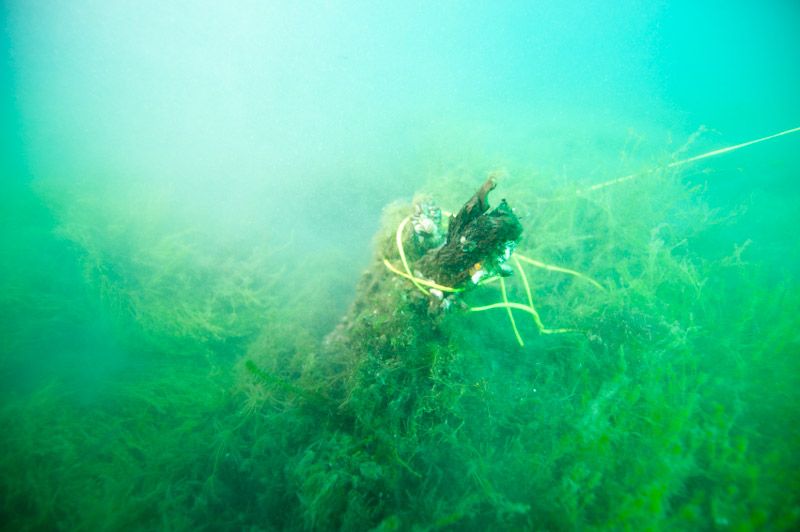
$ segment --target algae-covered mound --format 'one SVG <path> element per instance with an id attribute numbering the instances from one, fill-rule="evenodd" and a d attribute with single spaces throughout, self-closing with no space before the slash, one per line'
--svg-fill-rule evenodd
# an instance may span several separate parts
<path id="1" fill-rule="evenodd" d="M 321 346 L 300 356 L 292 349 L 294 373 L 265 374 L 260 368 L 270 367 L 271 350 L 252 347 L 248 360 L 250 389 L 273 399 L 265 409 L 277 408 L 283 419 L 313 419 L 316 427 L 283 425 L 298 446 L 285 471 L 286 488 L 295 494 L 279 526 L 312 529 L 560 529 L 626 527 L 637 528 L 690 528 L 735 523 L 745 527 L 791 523 L 790 479 L 784 478 L 770 489 L 757 485 L 770 460 L 762 453 L 767 442 L 738 422 L 751 407 L 742 398 L 742 357 L 760 356 L 748 331 L 776 309 L 777 302 L 748 290 L 753 303 L 746 308 L 719 304 L 733 288 L 741 292 L 745 266 L 734 255 L 704 256 L 694 251 L 708 229 L 727 222 L 724 214 L 712 211 L 676 172 L 661 172 L 622 188 L 591 194 L 561 189 L 545 200 L 525 188 L 505 190 L 518 208 L 525 238 L 508 240 L 502 264 L 516 264 L 515 272 L 492 268 L 497 283 L 478 275 L 450 286 L 424 270 L 429 245 L 440 246 L 447 228 L 439 226 L 429 199 L 387 209 L 374 260 L 360 282 L 352 308 Z M 788 364 L 789 345 L 776 346 L 776 360 Z M 788 458 L 789 441 L 773 452 Z M 513 260 L 515 247 L 529 268 Z M 477 260 L 470 274 L 482 271 Z"/>

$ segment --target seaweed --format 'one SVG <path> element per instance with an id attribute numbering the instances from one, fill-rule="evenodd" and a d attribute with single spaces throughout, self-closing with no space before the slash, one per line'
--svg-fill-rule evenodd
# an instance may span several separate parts
<path id="1" fill-rule="evenodd" d="M 428 250 L 413 239 L 415 204 L 457 209 L 466 195 L 481 184 L 475 173 L 438 175 L 414 201 L 388 205 L 375 239 L 373 256 L 338 324 L 343 300 L 331 304 L 332 285 L 345 283 L 330 256 L 304 257 L 303 264 L 283 272 L 277 247 L 261 253 L 252 243 L 227 248 L 211 236 L 189 232 L 156 204 L 144 223 L 129 209 L 98 200 L 75 211 L 56 207 L 62 235 L 75 245 L 76 267 L 88 289 L 66 303 L 65 322 L 88 320 L 98 307 L 116 317 L 125 332 L 125 350 L 137 363 L 108 378 L 107 386 L 90 401 L 70 395 L 58 381 L 35 394 L 4 397 L 0 505 L 5 525 L 18 529 L 429 530 L 542 529 L 793 529 L 798 527 L 798 431 L 797 398 L 800 300 L 796 275 L 776 276 L 775 266 L 764 261 L 758 238 L 737 224 L 746 215 L 735 205 L 727 213 L 709 207 L 705 190 L 676 166 L 594 190 L 518 174 L 499 183 L 523 230 L 505 270 L 496 264 L 497 282 L 457 280 L 458 292 L 434 294 L 426 281 L 453 288 L 415 267 Z M 745 234 L 710 249 L 708 233 L 723 225 Z M 5 306 L 23 305 L 25 287 L 6 293 Z M 49 311 L 45 308 L 30 328 L 35 330 Z"/>

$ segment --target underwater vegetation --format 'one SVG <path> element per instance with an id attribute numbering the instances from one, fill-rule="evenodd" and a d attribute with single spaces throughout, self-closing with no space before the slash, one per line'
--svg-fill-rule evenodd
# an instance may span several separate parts
<path id="1" fill-rule="evenodd" d="M 170 206 L 49 199 L 58 237 L 86 288 L 61 306 L 104 310 L 114 323 L 126 351 L 137 355 L 137 366 L 110 380 L 98 399 L 75 398 L 55 383 L 34 393 L 5 393 L 1 411 L 0 513 L 8 529 L 396 530 L 795 529 L 800 525 L 800 428 L 797 408 L 800 294 L 796 275 L 778 275 L 758 258 L 755 236 L 724 239 L 744 215 L 741 206 L 711 207 L 702 180 L 682 166 L 653 165 L 653 172 L 611 186 L 581 189 L 535 174 L 504 176 L 496 191 L 514 208 L 523 232 L 509 261 L 515 273 L 468 289 L 444 311 L 440 299 L 412 284 L 414 255 L 404 277 L 398 241 L 414 203 L 400 202 L 387 206 L 367 269 L 347 310 L 328 305 L 334 270 L 325 256 L 290 271 L 280 269 L 282 247 L 226 245 L 207 235 L 199 237 L 170 215 Z M 472 170 L 434 176 L 414 202 L 429 198 L 455 213 L 483 179 Z M 26 305 L 20 288 L 2 304 Z M 70 315 L 77 324 L 92 319 L 89 312 Z M 150 225 L 139 222 L 142 208 L 150 208 Z"/>

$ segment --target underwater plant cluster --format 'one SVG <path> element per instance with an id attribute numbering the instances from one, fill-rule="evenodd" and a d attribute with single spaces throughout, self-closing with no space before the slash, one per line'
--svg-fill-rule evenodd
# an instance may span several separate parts
<path id="1" fill-rule="evenodd" d="M 517 272 L 504 280 L 503 291 L 509 301 L 535 303 L 540 321 L 560 334 L 544 334 L 530 314 L 512 309 L 513 331 L 506 308 L 467 312 L 502 300 L 498 283 L 479 284 L 447 312 L 430 313 L 431 301 L 408 280 L 385 269 L 384 258 L 399 263 L 394 236 L 399 223 L 415 209 L 404 201 L 386 207 L 369 266 L 353 293 L 334 291 L 352 280 L 335 278 L 337 257 L 306 258 L 296 268 L 282 269 L 287 250 L 255 241 L 227 248 L 211 234 L 199 235 L 155 204 L 147 225 L 135 223 L 145 206 L 104 201 L 79 205 L 50 198 L 50 215 L 8 244 L 49 250 L 16 271 L 8 264 L 2 302 L 6 376 L 71 331 L 71 352 L 116 353 L 119 368 L 87 394 L 55 377 L 49 386 L 9 387 L 3 392 L 0 467 L 0 516 L 8 529 L 382 530 L 793 529 L 800 523 L 799 433 L 797 408 L 800 296 L 796 275 L 771 267 L 739 223 L 747 215 L 735 206 L 712 207 L 696 175 L 668 168 L 618 186 L 590 192 L 532 175 L 507 177 L 499 186 L 515 207 L 524 231 L 516 252 L 583 274 L 583 278 L 553 269 L 529 268 L 526 282 Z M 480 179 L 466 171 L 436 176 L 424 192 L 455 210 Z M 53 259 L 71 265 L 48 279 Z"/>

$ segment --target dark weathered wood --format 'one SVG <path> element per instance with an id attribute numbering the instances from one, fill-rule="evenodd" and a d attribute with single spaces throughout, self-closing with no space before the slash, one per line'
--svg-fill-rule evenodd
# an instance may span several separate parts
<path id="1" fill-rule="evenodd" d="M 497 186 L 495 181 L 491 176 L 464 205 L 457 214 L 451 217 L 444 245 L 427 253 L 414 267 L 425 276 L 447 286 L 459 287 L 468 282 L 473 272 L 482 267 L 491 274 L 504 274 L 503 263 L 507 257 L 506 249 L 514 246 L 521 236 L 522 227 L 515 215 L 504 199 L 494 210 L 489 211 L 488 194 Z"/>

